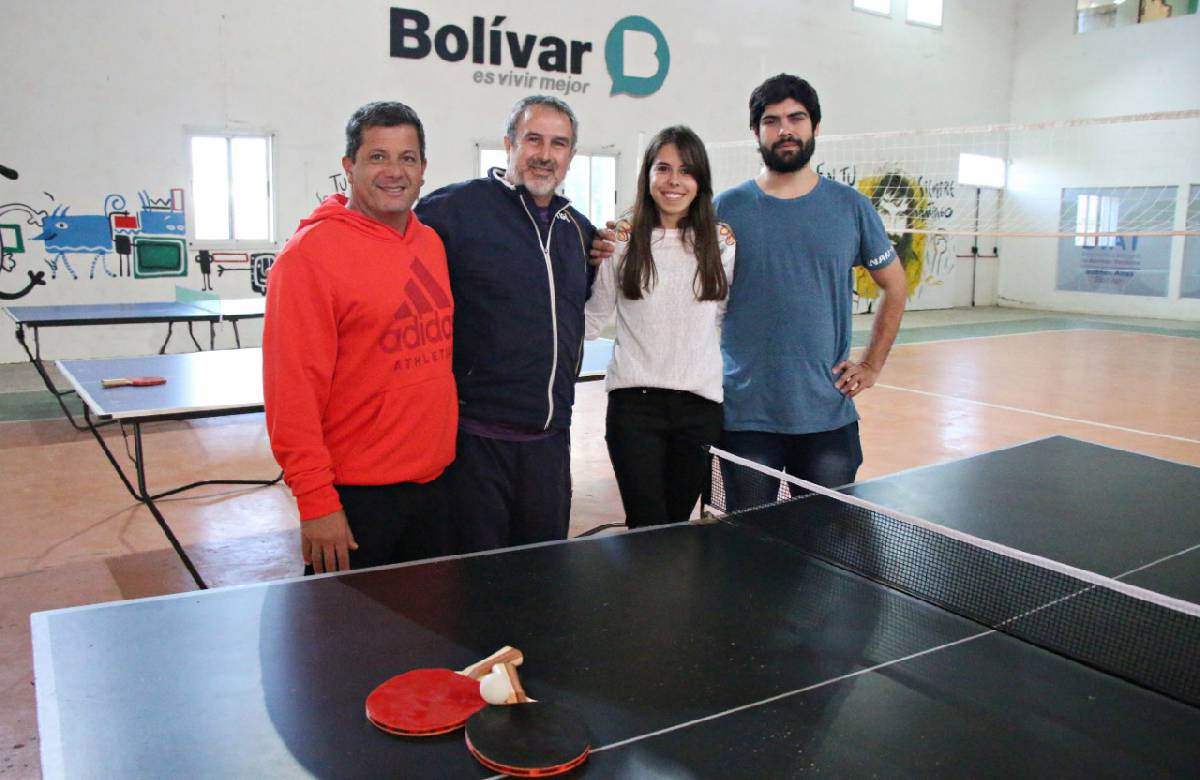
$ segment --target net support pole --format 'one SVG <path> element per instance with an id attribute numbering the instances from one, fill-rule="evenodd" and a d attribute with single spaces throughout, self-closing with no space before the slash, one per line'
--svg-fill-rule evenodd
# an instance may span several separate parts
<path id="1" fill-rule="evenodd" d="M 1182 299 L 1186 245 L 1185 241 L 1172 241 L 1168 265 L 1168 288 L 1167 292 L 1168 300 L 1178 301 Z M 1187 223 L 1192 186 L 1182 185 L 1178 187 L 1172 226 L 1178 230 L 1186 231 L 1189 226 Z"/>
<path id="2" fill-rule="evenodd" d="M 980 255 L 979 248 L 979 235 L 978 235 L 980 215 L 981 190 L 979 186 L 975 186 L 974 214 L 974 231 L 973 242 L 971 251 L 972 257 L 971 288 L 971 298 L 970 305 L 973 310 L 976 306 L 977 286 L 977 266 Z"/>

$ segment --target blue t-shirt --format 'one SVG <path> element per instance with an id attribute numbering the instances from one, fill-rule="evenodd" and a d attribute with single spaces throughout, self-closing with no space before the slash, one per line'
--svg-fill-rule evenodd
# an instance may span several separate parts
<path id="1" fill-rule="evenodd" d="M 765 194 L 752 179 L 721 194 L 714 200 L 719 219 L 731 226 L 737 241 L 736 267 L 722 333 L 725 429 L 796 434 L 833 430 L 859 419 L 853 401 L 834 388 L 833 366 L 848 356 L 851 344 L 853 265 L 875 270 L 894 262 L 896 253 L 870 200 L 854 188 L 822 178 L 808 195 L 784 200 Z"/>

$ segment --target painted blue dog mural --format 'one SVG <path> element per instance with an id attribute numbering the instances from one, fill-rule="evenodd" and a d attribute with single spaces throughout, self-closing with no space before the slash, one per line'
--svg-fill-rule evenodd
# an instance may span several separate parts
<path id="1" fill-rule="evenodd" d="M 141 208 L 134 216 L 125 210 L 126 199 L 118 194 L 109 194 L 104 200 L 104 214 L 70 214 L 68 206 L 59 206 L 43 219 L 42 232 L 31 238 L 45 242 L 45 248 L 55 256 L 45 261 L 51 271 L 51 278 L 56 279 L 60 265 L 75 279 L 79 278 L 67 256 L 72 254 L 93 255 L 88 278 L 94 278 L 98 266 L 109 277 L 118 276 L 108 267 L 107 256 L 116 253 L 119 258 L 118 272 L 123 276 L 130 274 L 127 261 L 132 252 L 131 238 L 144 235 L 167 236 L 184 240 L 186 232 L 185 214 L 181 205 L 177 208 L 172 198 L 157 200 L 144 191 L 138 194 Z"/>
<path id="2" fill-rule="evenodd" d="M 56 280 L 60 262 L 72 278 L 79 278 L 67 258 L 67 254 L 94 254 L 88 276 L 93 279 L 98 262 L 109 277 L 116 276 L 107 266 L 105 256 L 113 251 L 113 236 L 109 216 L 105 215 L 68 215 L 69 207 L 59 206 L 44 219 L 42 232 L 31 238 L 43 241 L 48 252 L 54 253 L 54 260 L 45 260 L 51 271 L 51 278 Z M 122 196 L 109 194 L 105 201 L 107 213 L 109 202 L 124 204 Z"/>
<path id="3" fill-rule="evenodd" d="M 76 271 L 71 255 L 90 256 L 89 279 L 95 279 L 98 273 L 110 277 L 132 277 L 140 279 L 188 276 L 187 229 L 183 188 L 172 188 L 166 197 L 154 198 L 145 190 L 138 193 L 138 210 L 127 209 L 125 196 L 114 192 L 104 197 L 102 213 L 74 214 L 69 205 L 56 202 L 55 197 L 46 191 L 52 211 L 19 202 L 0 203 L 0 300 L 16 300 L 47 284 L 47 270 L 55 281 L 59 271 L 77 281 L 82 270 Z M 248 271 L 252 292 L 265 295 L 267 273 L 275 257 L 274 252 L 256 252 L 200 250 L 196 257 L 204 292 L 213 290 L 210 272 L 215 264 L 218 276 L 227 271 Z M 28 271 L 18 282 L 20 262 L 34 252 L 32 241 L 43 241 L 47 256 L 42 259 L 47 269 Z M 16 172 L 0 166 L 0 176 L 16 179 Z"/>

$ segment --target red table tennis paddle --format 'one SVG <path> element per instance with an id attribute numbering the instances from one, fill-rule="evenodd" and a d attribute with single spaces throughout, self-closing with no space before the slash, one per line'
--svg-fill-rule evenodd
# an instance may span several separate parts
<path id="1" fill-rule="evenodd" d="M 530 700 L 525 693 L 512 666 L 505 664 L 517 702 L 510 705 L 489 705 L 472 715 L 467 721 L 465 740 L 469 751 L 486 768 L 509 776 L 535 778 L 562 774 L 582 764 L 587 758 L 590 748 L 590 736 L 586 724 L 575 711 L 565 706 Z"/>
<path id="2" fill-rule="evenodd" d="M 460 671 L 445 669 L 416 669 L 391 678 L 375 688 L 366 699 L 365 708 L 368 720 L 383 731 L 401 736 L 428 736 L 446 733 L 461 728 L 470 716 L 487 705 L 480 692 L 480 679 L 491 671 L 495 664 L 506 663 L 517 666 L 524 660 L 520 651 L 510 647 L 505 647 L 492 655 Z"/>
<path id="3" fill-rule="evenodd" d="M 133 386 L 137 387 L 161 385 L 166 383 L 166 378 L 159 376 L 144 376 L 142 377 L 116 378 L 103 379 L 101 383 L 103 388 L 108 388 L 124 386 Z"/>

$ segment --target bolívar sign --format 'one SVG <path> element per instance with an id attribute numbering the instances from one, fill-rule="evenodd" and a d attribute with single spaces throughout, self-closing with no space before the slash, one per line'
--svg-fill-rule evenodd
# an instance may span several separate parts
<path id="1" fill-rule="evenodd" d="M 392 7 L 390 11 L 390 56 L 399 58 L 422 60 L 432 54 L 447 62 L 469 61 L 476 65 L 493 66 L 474 70 L 472 80 L 479 84 L 514 87 L 566 95 L 586 93 L 592 83 L 586 79 L 587 57 L 596 51 L 591 41 L 570 39 L 561 36 L 521 33 L 507 27 L 507 15 L 473 16 L 469 25 L 443 24 L 435 28 L 429 16 L 420 10 Z M 664 35 L 654 22 L 642 16 L 627 16 L 615 23 L 607 35 L 604 49 L 605 65 L 612 82 L 611 95 L 626 94 L 638 97 L 650 96 L 661 87 L 669 70 L 670 58 L 669 47 Z M 632 37 L 654 44 L 653 57 L 658 65 L 653 73 L 629 73 L 626 61 L 626 42 Z"/>

